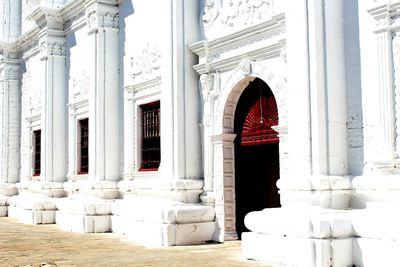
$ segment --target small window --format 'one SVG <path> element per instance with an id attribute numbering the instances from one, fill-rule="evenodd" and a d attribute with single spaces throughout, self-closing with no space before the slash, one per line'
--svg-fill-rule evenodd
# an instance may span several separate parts
<path id="1" fill-rule="evenodd" d="M 87 174 L 89 170 L 89 125 L 88 123 L 89 119 L 87 118 L 85 119 L 79 120 L 80 138 L 80 142 L 78 145 L 78 149 L 80 153 L 80 157 L 79 158 L 80 162 L 79 166 L 80 166 L 79 174 Z"/>
<path id="2" fill-rule="evenodd" d="M 33 131 L 33 174 L 34 176 L 38 176 L 40 175 L 41 163 L 41 130 L 37 130 Z"/>
<path id="3" fill-rule="evenodd" d="M 155 171 L 159 169 L 161 155 L 160 154 L 160 101 L 156 101 L 151 103 L 140 106 L 141 110 L 142 118 L 142 159 L 140 171 Z"/>

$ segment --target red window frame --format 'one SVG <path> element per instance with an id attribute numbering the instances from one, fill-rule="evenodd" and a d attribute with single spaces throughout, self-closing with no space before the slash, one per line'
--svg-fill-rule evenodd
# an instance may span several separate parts
<path id="1" fill-rule="evenodd" d="M 38 130 L 34 130 L 33 133 L 33 176 L 40 176 L 41 172 L 40 173 L 41 165 L 41 131 L 40 129 Z"/>
<path id="2" fill-rule="evenodd" d="M 159 167 L 161 159 L 160 146 L 160 101 L 156 101 L 151 103 L 145 104 L 140 106 L 141 112 L 142 125 L 141 152 L 142 158 L 141 165 L 139 171 L 157 171 Z"/>
<path id="3" fill-rule="evenodd" d="M 86 118 L 78 121 L 80 130 L 80 137 L 79 135 L 80 141 L 79 149 L 80 153 L 80 159 L 79 157 L 80 163 L 79 174 L 88 174 L 89 170 L 89 120 L 90 119 Z"/>

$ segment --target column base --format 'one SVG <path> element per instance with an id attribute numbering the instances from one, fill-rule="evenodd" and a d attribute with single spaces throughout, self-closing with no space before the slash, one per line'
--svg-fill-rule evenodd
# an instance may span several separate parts
<path id="1" fill-rule="evenodd" d="M 25 193 L 9 198 L 8 216 L 12 218 L 16 218 L 20 222 L 28 224 L 51 224 L 55 223 L 55 216 L 56 206 L 55 199 L 49 198 L 40 194 L 28 193 Z"/>
<path id="2" fill-rule="evenodd" d="M 65 182 L 63 186 L 69 197 L 74 198 L 79 198 L 83 196 L 87 197 L 91 197 L 99 199 L 117 199 L 121 198 L 121 194 L 119 191 L 116 181 L 99 181 L 79 180 L 71 181 Z"/>
<path id="3" fill-rule="evenodd" d="M 173 201 L 181 203 L 189 203 L 194 204 L 200 202 L 200 195 L 203 191 L 203 187 L 204 183 L 203 180 L 179 179 L 170 180 L 162 178 L 138 178 L 133 180 L 125 180 L 118 183 L 118 186 L 123 194 L 124 198 L 132 196 L 139 196 L 165 200 L 166 201 Z"/>
<path id="4" fill-rule="evenodd" d="M 15 183 L 4 183 L 0 184 L 0 195 L 7 196 L 7 197 L 15 195 L 19 194 L 18 193 L 18 189 Z"/>
<path id="5" fill-rule="evenodd" d="M 65 197 L 66 193 L 63 187 L 63 183 L 61 182 L 48 182 L 34 181 L 30 181 L 32 182 L 28 182 L 18 183 L 16 184 L 20 194 L 38 194 L 46 197 L 53 198 L 58 198 Z"/>
<path id="6" fill-rule="evenodd" d="M 245 258 L 258 261 L 275 266 L 297 266 L 304 267 L 313 266 L 320 267 L 331 266 L 335 267 L 352 266 L 352 238 L 342 239 L 319 239 L 299 237 L 283 236 L 251 232 L 242 233 L 242 250 Z"/>
<path id="7" fill-rule="evenodd" d="M 77 198 L 70 198 L 60 199 L 57 204 L 58 210 L 56 213 L 56 223 L 60 225 L 63 230 L 84 233 L 103 233 L 111 231 L 111 206 L 114 202 L 88 197 Z"/>
<path id="8" fill-rule="evenodd" d="M 291 176 L 279 179 L 277 183 L 280 195 L 280 200 L 282 207 L 299 206 L 299 205 L 321 207 L 327 209 L 348 209 L 351 204 L 351 178 L 347 176 L 325 176 L 321 175 L 303 176 L 292 175 Z"/>
<path id="9" fill-rule="evenodd" d="M 113 206 L 112 227 L 112 231 L 117 233 L 126 235 L 128 239 L 145 245 L 156 246 L 164 246 L 187 245 L 198 244 L 212 239 L 212 237 L 216 229 L 214 208 L 207 206 L 199 205 L 166 203 L 162 201 L 151 200 L 145 201 L 139 199 L 130 199 L 118 200 Z"/>
<path id="10" fill-rule="evenodd" d="M 266 209 L 262 211 L 249 213 L 245 219 L 246 227 L 253 232 L 248 232 L 242 233 L 242 239 L 243 253 L 246 258 L 264 262 L 273 265 L 318 266 L 352 266 L 352 242 L 353 234 L 350 216 L 348 211 L 328 210 L 317 208 L 304 209 L 294 208 L 277 208 L 273 209 Z"/>

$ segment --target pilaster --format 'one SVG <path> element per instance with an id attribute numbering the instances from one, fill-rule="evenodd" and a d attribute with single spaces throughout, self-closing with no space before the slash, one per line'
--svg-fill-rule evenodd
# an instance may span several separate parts
<path id="1" fill-rule="evenodd" d="M 202 132 L 203 163 L 204 175 L 204 191 L 201 197 L 202 202 L 213 205 L 215 201 L 213 178 L 213 154 L 214 148 L 212 140 L 213 129 L 212 129 L 214 121 L 213 118 L 214 103 L 218 95 L 219 89 L 219 73 L 209 73 L 207 74 L 202 74 L 200 77 L 200 93 L 202 97 L 203 103 L 203 113 L 201 126 Z"/>
<path id="2" fill-rule="evenodd" d="M 397 15 L 400 9 L 398 4 L 388 4 L 368 11 L 376 19 L 376 25 L 374 30 L 376 38 L 378 54 L 377 70 L 378 76 L 378 88 L 375 102 L 376 118 L 376 124 L 377 126 L 374 140 L 375 150 L 372 154 L 371 162 L 368 162 L 366 171 L 382 173 L 398 173 L 397 169 L 400 165 L 399 158 L 399 123 L 398 119 L 400 112 L 398 80 L 394 74 L 398 74 L 399 64 L 396 60 L 398 57 L 398 35 L 400 28 L 400 21 Z"/>
<path id="3" fill-rule="evenodd" d="M 198 40 L 200 35 L 198 22 L 195 17 L 199 14 L 197 2 L 192 1 L 172 0 L 168 12 L 165 30 L 166 34 L 164 49 L 166 55 L 163 59 L 165 68 L 163 75 L 160 107 L 162 119 L 161 128 L 161 163 L 160 170 L 165 177 L 171 179 L 199 179 L 202 175 L 201 160 L 200 131 L 198 115 L 196 111 L 200 106 L 198 90 L 198 77 L 192 68 L 196 61 L 195 56 L 189 52 L 187 46 L 192 43 Z"/>
<path id="4" fill-rule="evenodd" d="M 47 28 L 42 34 L 39 42 L 42 65 L 44 76 L 42 87 L 42 101 L 43 105 L 42 120 L 42 127 L 41 180 L 44 182 L 64 182 L 66 178 L 67 147 L 67 97 L 66 74 L 66 56 L 65 45 L 66 39 L 63 31 L 59 30 L 55 30 Z"/>
<path id="5" fill-rule="evenodd" d="M 119 53 L 119 9 L 115 1 L 91 1 L 86 9 L 87 27 L 91 42 L 93 48 L 89 56 L 91 73 L 89 75 L 90 79 L 89 102 L 89 179 L 93 181 L 116 181 L 120 179 L 120 133 L 119 133 L 121 117 L 118 55 Z"/>
<path id="6" fill-rule="evenodd" d="M 3 57 L 0 63 L 2 74 L 0 78 L 0 102 L 1 110 L 0 125 L 1 129 L 0 138 L 1 138 L 0 145 L 0 194 L 7 195 L 13 195 L 18 193 L 15 185 L 19 180 L 20 156 L 20 94 L 20 64 L 19 53 L 16 51 L 4 49 L 3 52 Z"/>

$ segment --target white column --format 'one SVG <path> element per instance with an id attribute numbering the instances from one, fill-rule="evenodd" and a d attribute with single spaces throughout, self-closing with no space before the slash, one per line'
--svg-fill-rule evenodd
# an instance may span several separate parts
<path id="1" fill-rule="evenodd" d="M 187 46 L 197 41 L 200 35 L 197 17 L 199 7 L 197 1 L 170 0 L 169 15 L 170 22 L 166 23 L 165 34 L 166 42 L 164 48 L 164 58 L 165 70 L 163 76 L 160 107 L 162 120 L 161 125 L 161 164 L 160 169 L 164 177 L 175 179 L 197 179 L 202 176 L 202 171 L 199 117 L 197 111 L 200 107 L 198 87 L 198 78 L 192 67 L 195 63 L 196 58 L 189 50 Z"/>
<path id="2" fill-rule="evenodd" d="M 346 126 L 347 118 L 345 68 L 343 26 L 343 1 L 319 1 L 309 1 L 310 71 L 311 111 L 312 137 L 312 163 L 314 175 L 344 175 L 348 173 L 347 144 L 347 128 Z"/>
<path id="3" fill-rule="evenodd" d="M 300 175 L 307 175 L 311 174 L 311 142 L 310 109 L 310 95 L 309 91 L 310 83 L 309 79 L 310 73 L 309 64 L 308 27 L 308 6 L 306 0 L 300 0 L 298 1 L 292 1 L 288 6 L 286 14 L 287 44 L 287 75 L 288 97 L 288 125 L 289 131 L 288 140 L 288 144 L 290 168 L 296 174 L 292 179 L 301 179 Z M 288 178 L 293 177 L 289 174 Z"/>
<path id="4" fill-rule="evenodd" d="M 120 95 L 118 53 L 119 55 L 119 10 L 115 3 L 105 4 L 95 2 L 87 8 L 86 13 L 89 33 L 92 41 L 92 51 L 91 56 L 92 68 L 90 88 L 89 111 L 89 176 L 91 180 L 104 181 L 116 181 L 120 179 L 120 146 L 119 142 L 120 118 Z"/>
<path id="5" fill-rule="evenodd" d="M 41 58 L 43 66 L 44 78 L 42 92 L 42 101 L 44 110 L 42 112 L 42 142 L 41 146 L 42 150 L 41 157 L 41 176 L 43 181 L 50 182 L 62 182 L 66 180 L 67 146 L 67 97 L 66 74 L 65 36 L 63 31 L 49 30 L 40 40 Z"/>
<path id="6" fill-rule="evenodd" d="M 394 155 L 394 143 L 395 139 L 394 118 L 394 101 L 393 78 L 393 73 L 392 50 L 391 46 L 392 40 L 392 34 L 389 30 L 387 31 L 379 32 L 377 35 L 378 49 L 379 54 L 378 59 L 379 86 L 378 90 L 379 94 L 379 98 L 377 102 L 379 106 L 378 109 L 378 136 L 376 136 L 379 147 L 376 152 L 376 164 L 384 164 L 384 165 L 393 163 Z"/>
<path id="7" fill-rule="evenodd" d="M 344 11 L 344 0 L 330 0 L 325 2 L 326 34 L 326 40 L 327 88 L 328 132 L 328 148 L 329 154 L 328 158 L 329 166 L 329 175 L 335 175 L 340 176 L 348 174 L 348 155 L 347 116 L 346 83 L 346 78 L 345 74 L 346 68 L 345 64 L 344 37 L 344 19 L 343 15 Z"/>
<path id="8" fill-rule="evenodd" d="M 0 124 L 1 129 L 0 138 L 1 138 L 0 149 L 1 166 L 0 167 L 0 194 L 11 195 L 16 194 L 17 192 L 15 185 L 19 180 L 20 158 L 20 83 L 20 73 L 19 56 L 18 52 L 3 50 L 2 69 L 3 74 L 0 80 L 1 85 L 0 92 L 0 113 L 1 111 Z"/>
<path id="9" fill-rule="evenodd" d="M 17 0 L 2 0 L 0 7 L 0 41 L 10 42 L 15 41 L 17 37 L 21 34 L 21 1 Z"/>

